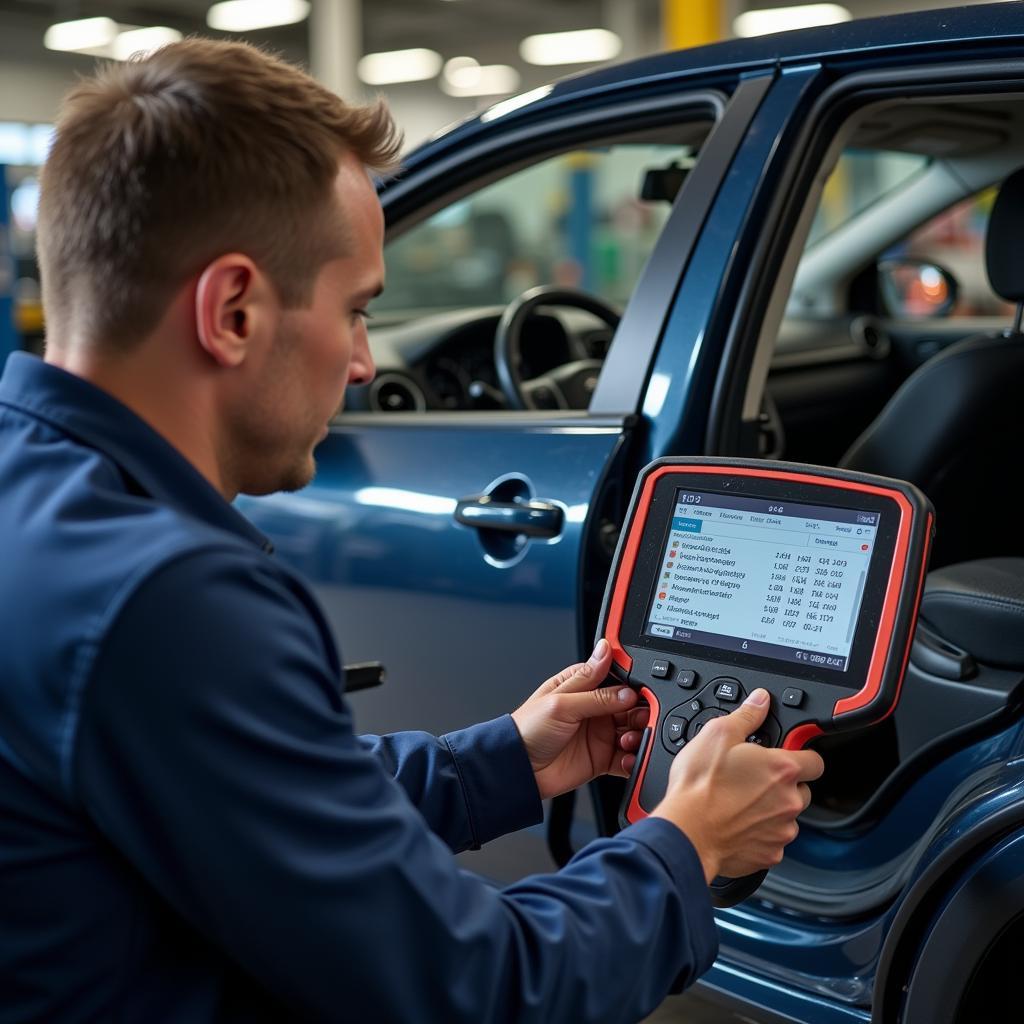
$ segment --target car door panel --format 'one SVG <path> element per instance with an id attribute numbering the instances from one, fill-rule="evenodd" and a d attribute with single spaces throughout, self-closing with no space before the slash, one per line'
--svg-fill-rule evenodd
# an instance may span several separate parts
<path id="1" fill-rule="evenodd" d="M 577 610 L 584 534 L 592 495 L 623 435 L 624 419 L 562 421 L 496 415 L 487 429 L 479 422 L 441 424 L 427 417 L 410 417 L 382 426 L 376 417 L 345 417 L 316 452 L 320 469 L 316 481 L 298 495 L 276 495 L 244 506 L 247 514 L 274 538 L 279 553 L 312 580 L 348 661 L 382 660 L 388 673 L 384 686 L 357 696 L 360 727 L 374 731 L 415 728 L 441 732 L 512 711 L 545 677 L 575 660 L 580 651 Z M 511 479 L 531 498 L 553 503 L 564 512 L 561 530 L 553 539 L 527 539 L 514 557 L 488 541 L 507 544 L 510 538 L 467 527 L 454 518 L 459 498 L 488 493 L 496 482 Z M 423 652 L 445 650 L 443 664 Z"/>

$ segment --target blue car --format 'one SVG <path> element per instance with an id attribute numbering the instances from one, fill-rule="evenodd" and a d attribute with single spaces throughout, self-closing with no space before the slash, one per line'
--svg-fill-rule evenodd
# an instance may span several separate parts
<path id="1" fill-rule="evenodd" d="M 378 659 L 388 668 L 385 685 L 351 697 L 362 729 L 449 729 L 510 711 L 547 675 L 589 652 L 619 531 L 637 472 L 655 457 L 709 454 L 842 466 L 913 481 L 935 502 L 939 534 L 898 710 L 863 734 L 819 740 L 827 767 L 795 842 L 755 896 L 718 914 L 722 954 L 697 991 L 724 1018 L 835 1024 L 958 1024 L 1018 1019 L 1015 971 L 1024 945 L 1024 537 L 1021 529 L 1024 366 L 1024 20 L 1016 2 L 885 18 L 668 53 L 580 75 L 492 107 L 419 148 L 380 192 L 388 223 L 386 292 L 375 305 L 370 339 L 379 374 L 369 387 L 355 388 L 318 452 L 318 479 L 302 492 L 244 501 L 244 511 L 275 540 L 279 554 L 314 581 L 348 662 Z M 550 808 L 546 824 L 463 856 L 468 867 L 504 881 L 553 866 L 591 836 L 616 830 L 621 783 L 610 779 Z"/>

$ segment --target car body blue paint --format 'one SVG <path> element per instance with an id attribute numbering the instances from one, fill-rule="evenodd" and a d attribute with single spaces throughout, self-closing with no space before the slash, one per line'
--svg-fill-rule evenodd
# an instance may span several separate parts
<path id="1" fill-rule="evenodd" d="M 595 479 L 619 442 L 620 430 L 613 426 L 555 426 L 527 431 L 497 427 L 482 437 L 466 427 L 395 423 L 383 428 L 338 426 L 318 449 L 318 479 L 300 493 L 239 500 L 239 507 L 273 538 L 277 552 L 313 580 L 348 661 L 384 660 L 389 676 L 386 687 L 358 695 L 359 719 L 373 728 L 421 728 L 443 731 L 506 713 L 527 695 L 495 680 L 494 663 L 502 665 L 501 678 L 532 679 L 537 662 L 556 668 L 575 660 L 581 641 L 577 611 L 582 534 Z M 479 533 L 454 522 L 455 498 L 480 493 L 512 467 L 527 480 L 536 499 L 555 497 L 565 508 L 565 525 L 558 539 L 528 541 L 528 556 L 506 567 L 489 562 Z M 449 658 L 444 666 L 423 660 L 440 650 Z M 494 630 L 495 617 L 508 625 Z"/>
<path id="2" fill-rule="evenodd" d="M 821 872 L 834 872 L 838 884 L 851 869 L 902 861 L 914 865 L 897 896 L 867 919 L 817 921 L 764 905 L 753 911 L 749 905 L 717 912 L 724 949 L 718 967 L 726 968 L 732 991 L 774 991 L 774 986 L 799 990 L 790 994 L 797 1004 L 809 992 L 864 1012 L 871 1004 L 880 957 L 901 904 L 900 899 L 942 854 L 962 837 L 972 835 L 1002 811 L 1024 801 L 1024 727 L 1018 722 L 995 735 L 971 744 L 918 777 L 877 823 L 853 836 L 805 829 L 786 855 Z M 825 1021 L 832 1017 L 798 1016 L 796 1020 Z M 706 980 L 711 986 L 722 985 L 713 972 Z M 760 1004 L 779 1012 L 782 1002 Z"/>

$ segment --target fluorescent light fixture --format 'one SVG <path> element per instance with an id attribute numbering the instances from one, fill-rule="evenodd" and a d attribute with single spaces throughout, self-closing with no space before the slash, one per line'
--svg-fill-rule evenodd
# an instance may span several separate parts
<path id="1" fill-rule="evenodd" d="M 182 40 L 182 33 L 172 28 L 161 26 L 145 27 L 120 32 L 112 44 L 112 56 L 118 60 L 126 60 L 136 53 L 149 53 L 161 47 Z"/>
<path id="2" fill-rule="evenodd" d="M 804 28 L 834 24 L 849 21 L 852 17 L 850 11 L 838 4 L 828 3 L 820 3 L 771 9 L 751 10 L 739 15 L 733 22 L 733 30 L 738 37 L 751 37 Z"/>
<path id="3" fill-rule="evenodd" d="M 365 83 L 371 85 L 383 85 L 432 79 L 441 71 L 443 61 L 441 55 L 432 50 L 423 48 L 411 49 L 376 53 L 366 55 L 359 60 L 357 67 L 358 76 Z"/>
<path id="4" fill-rule="evenodd" d="M 543 98 L 550 94 L 554 87 L 552 83 L 497 103 L 492 106 L 479 117 L 482 122 L 489 122 L 509 114 Z"/>
<path id="5" fill-rule="evenodd" d="M 446 79 L 453 82 L 457 79 L 459 72 L 473 68 L 480 68 L 479 62 L 475 58 L 468 56 L 458 56 L 452 58 L 445 62 L 443 72 Z"/>
<path id="6" fill-rule="evenodd" d="M 118 33 L 118 25 L 114 20 L 106 17 L 95 17 L 59 23 L 49 26 L 44 36 L 44 44 L 46 48 L 59 51 L 80 52 L 106 47 L 113 43 Z"/>
<path id="7" fill-rule="evenodd" d="M 512 93 L 519 87 L 520 81 L 519 73 L 509 65 L 495 65 L 481 66 L 477 64 L 452 67 L 446 65 L 444 79 L 441 86 L 444 92 L 452 96 L 461 97 L 496 95 Z"/>
<path id="8" fill-rule="evenodd" d="M 524 61 L 536 65 L 563 65 L 611 60 L 621 52 L 623 41 L 614 33 L 605 29 L 588 29 L 535 35 L 522 39 L 519 50 Z"/>
<path id="9" fill-rule="evenodd" d="M 244 32 L 301 22 L 309 16 L 311 7 L 309 0 L 227 0 L 212 5 L 207 12 L 207 24 L 211 28 L 227 32 Z"/>

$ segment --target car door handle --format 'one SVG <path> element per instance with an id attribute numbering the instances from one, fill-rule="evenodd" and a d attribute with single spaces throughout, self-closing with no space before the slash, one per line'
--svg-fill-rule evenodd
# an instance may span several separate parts
<path id="1" fill-rule="evenodd" d="M 496 501 L 485 495 L 474 495 L 459 500 L 454 514 L 456 521 L 471 528 L 502 531 L 538 538 L 553 538 L 561 533 L 564 521 L 564 510 L 555 504 L 541 500 L 515 500 L 506 502 Z"/>

